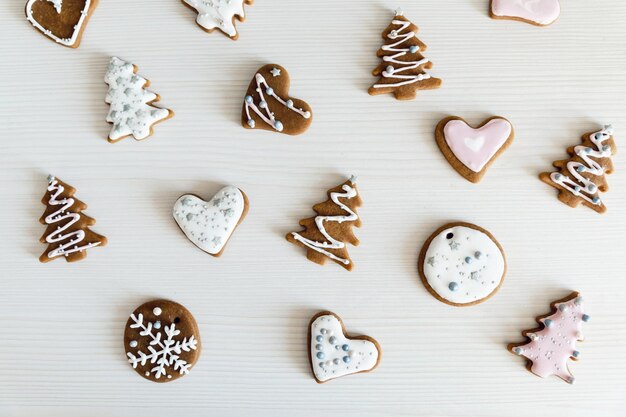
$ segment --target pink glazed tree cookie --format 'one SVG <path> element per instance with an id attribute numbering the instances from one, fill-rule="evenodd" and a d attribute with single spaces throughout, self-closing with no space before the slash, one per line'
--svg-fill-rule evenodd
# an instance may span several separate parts
<path id="1" fill-rule="evenodd" d="M 553 310 L 550 315 L 540 317 L 536 320 L 543 326 L 539 328 L 524 331 L 523 335 L 527 338 L 527 342 L 516 344 L 511 344 L 507 347 L 511 352 L 527 359 L 527 369 L 539 377 L 545 378 L 551 375 L 555 375 L 572 385 L 575 379 L 568 368 L 568 359 L 577 360 L 581 354 L 576 349 L 576 342 L 584 339 L 582 332 L 582 323 L 589 321 L 590 317 L 585 312 L 582 298 L 579 293 L 575 292 L 563 299 L 553 302 L 551 306 Z"/>

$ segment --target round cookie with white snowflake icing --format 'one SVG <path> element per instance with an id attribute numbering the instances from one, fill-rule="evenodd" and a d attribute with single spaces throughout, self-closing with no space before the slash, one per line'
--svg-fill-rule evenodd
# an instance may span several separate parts
<path id="1" fill-rule="evenodd" d="M 504 251 L 496 239 L 487 231 L 475 225 L 467 223 L 451 223 L 440 228 L 430 236 L 424 245 L 419 256 L 418 267 L 420 276 L 424 284 L 430 293 L 440 301 L 453 306 L 469 306 L 481 303 L 495 294 L 502 284 L 506 273 L 506 263 Z"/>
<path id="2" fill-rule="evenodd" d="M 160 383 L 172 381 L 188 374 L 199 358 L 201 347 L 199 331 L 195 318 L 185 307 L 175 302 L 164 300 L 157 300 L 143 304 L 132 313 L 126 325 L 124 336 L 124 345 L 129 362 L 138 374 L 149 380 Z"/>

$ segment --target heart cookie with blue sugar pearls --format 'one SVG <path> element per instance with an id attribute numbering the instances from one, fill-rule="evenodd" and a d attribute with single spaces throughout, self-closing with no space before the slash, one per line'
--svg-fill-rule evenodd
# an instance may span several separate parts
<path id="1" fill-rule="evenodd" d="M 181 196 L 174 205 L 173 216 L 177 224 L 190 241 L 200 249 L 215 257 L 220 257 L 226 244 L 239 224 L 244 220 L 248 210 L 248 200 L 245 194 L 235 186 L 227 186 L 222 189 L 210 199 L 206 201 L 196 195 L 188 194 Z"/>
<path id="2" fill-rule="evenodd" d="M 324 383 L 333 379 L 348 375 L 372 371 L 379 365 L 381 358 L 381 348 L 376 340 L 368 336 L 347 336 L 344 326 L 339 316 L 329 311 L 317 313 L 310 321 L 308 339 L 308 345 L 311 367 L 315 380 L 319 383 Z"/>
<path id="3" fill-rule="evenodd" d="M 273 131 L 290 135 L 297 135 L 307 131 L 312 121 L 312 109 L 305 101 L 289 96 L 290 86 L 290 77 L 285 68 L 276 64 L 270 64 L 262 67 L 257 71 L 249 86 L 245 96 L 242 111 L 242 126 L 248 129 L 259 129 Z"/>

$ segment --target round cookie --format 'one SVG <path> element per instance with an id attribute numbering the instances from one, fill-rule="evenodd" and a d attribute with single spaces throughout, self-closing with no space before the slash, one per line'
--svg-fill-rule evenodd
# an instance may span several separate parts
<path id="1" fill-rule="evenodd" d="M 201 345 L 198 327 L 195 319 L 191 313 L 183 306 L 174 302 L 165 300 L 155 300 L 141 305 L 131 314 L 126 326 L 124 336 L 124 344 L 129 362 L 138 374 L 149 380 L 160 383 L 172 381 L 186 375 L 196 363 L 200 355 Z"/>
<path id="2" fill-rule="evenodd" d="M 503 249 L 494 237 L 487 231 L 478 226 L 468 223 L 458 222 L 444 225 L 432 234 L 424 244 L 419 257 L 418 268 L 421 279 L 430 293 L 441 302 L 455 306 L 469 306 L 479 304 L 494 295 L 501 286 L 506 274 L 506 261 Z"/>

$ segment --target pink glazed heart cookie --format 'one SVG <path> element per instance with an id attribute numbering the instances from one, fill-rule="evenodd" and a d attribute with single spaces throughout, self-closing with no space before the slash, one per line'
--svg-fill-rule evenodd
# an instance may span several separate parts
<path id="1" fill-rule="evenodd" d="M 457 117 L 449 117 L 442 120 L 437 126 L 435 132 L 437 144 L 448 161 L 456 171 L 469 181 L 475 183 L 479 182 L 495 159 L 511 144 L 514 138 L 514 131 L 510 122 L 502 117 L 494 116 L 484 122 L 477 128 L 470 127 L 464 119 Z"/>
<path id="2" fill-rule="evenodd" d="M 518 20 L 538 26 L 547 26 L 555 22 L 558 18 L 560 14 L 560 5 L 559 0 L 491 0 L 490 16 L 495 19 Z"/>

